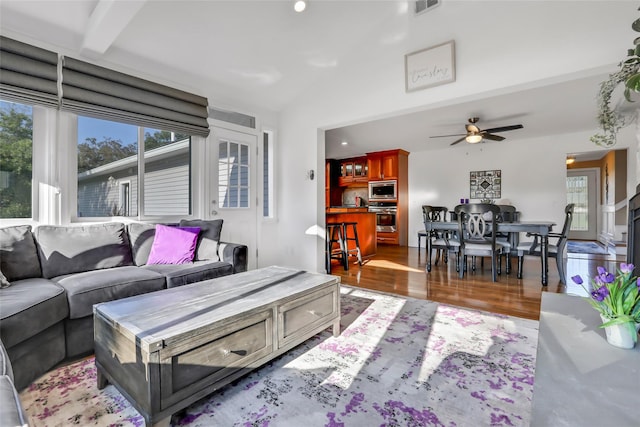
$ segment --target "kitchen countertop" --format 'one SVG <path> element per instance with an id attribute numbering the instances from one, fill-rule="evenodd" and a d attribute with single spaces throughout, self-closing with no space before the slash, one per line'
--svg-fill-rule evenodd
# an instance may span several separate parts
<path id="1" fill-rule="evenodd" d="M 325 209 L 327 214 L 340 213 L 369 213 L 368 208 L 369 207 L 359 207 L 339 206 L 333 206 Z"/>

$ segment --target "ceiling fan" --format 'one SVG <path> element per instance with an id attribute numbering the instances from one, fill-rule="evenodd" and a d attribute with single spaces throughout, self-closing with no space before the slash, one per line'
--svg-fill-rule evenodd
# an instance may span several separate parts
<path id="1" fill-rule="evenodd" d="M 465 125 L 467 132 L 466 134 L 460 134 L 446 135 L 432 136 L 429 138 L 435 138 L 457 136 L 463 136 L 450 144 L 450 145 L 454 145 L 464 140 L 472 144 L 481 142 L 484 139 L 496 141 L 503 141 L 505 138 L 499 135 L 495 135 L 494 132 L 504 132 L 523 128 L 523 124 L 512 125 L 481 130 L 476 124 L 479 119 L 478 117 L 468 118 L 469 124 Z"/>

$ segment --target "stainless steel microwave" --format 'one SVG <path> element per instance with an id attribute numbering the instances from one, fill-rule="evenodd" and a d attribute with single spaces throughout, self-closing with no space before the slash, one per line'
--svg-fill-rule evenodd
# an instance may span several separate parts
<path id="1" fill-rule="evenodd" d="M 384 200 L 393 200 L 397 199 L 397 180 L 388 180 L 386 181 L 373 181 L 368 183 L 369 193 L 369 201 Z"/>

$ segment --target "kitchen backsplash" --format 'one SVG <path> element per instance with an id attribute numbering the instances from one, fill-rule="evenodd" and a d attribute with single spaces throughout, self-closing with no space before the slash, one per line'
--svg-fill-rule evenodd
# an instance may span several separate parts
<path id="1" fill-rule="evenodd" d="M 361 206 L 368 206 L 368 187 L 348 187 L 343 191 L 342 196 L 342 202 L 343 206 L 356 206 L 356 197 L 360 197 L 361 201 Z"/>

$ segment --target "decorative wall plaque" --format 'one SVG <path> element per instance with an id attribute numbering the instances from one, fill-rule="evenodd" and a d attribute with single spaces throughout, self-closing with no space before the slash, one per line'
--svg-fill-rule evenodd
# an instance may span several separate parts
<path id="1" fill-rule="evenodd" d="M 450 41 L 445 43 L 418 51 L 405 55 L 405 88 L 407 92 L 423 89 L 455 81 L 455 41 Z"/>
<path id="2" fill-rule="evenodd" d="M 497 199 L 501 198 L 501 170 L 489 170 L 485 171 L 470 171 L 470 199 Z"/>

